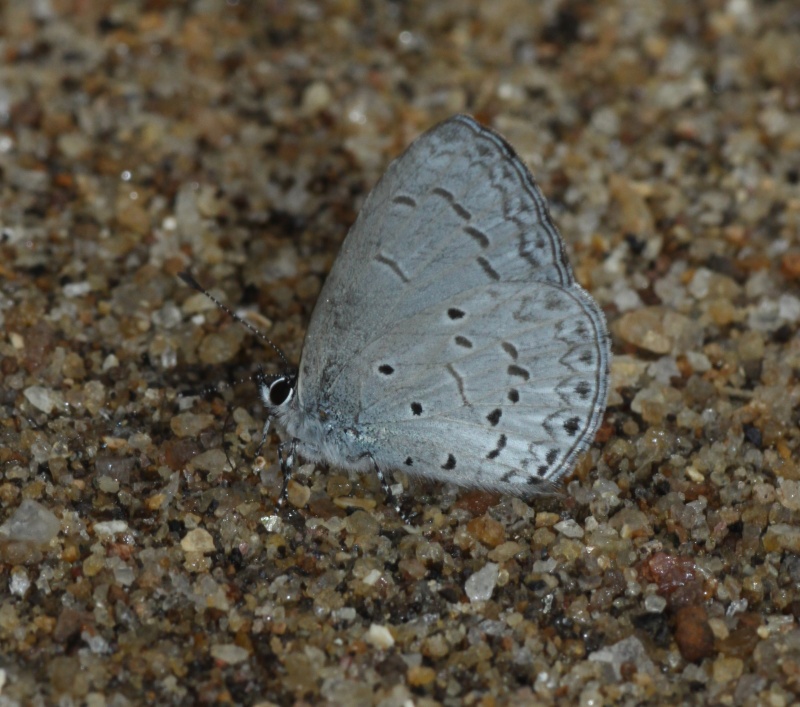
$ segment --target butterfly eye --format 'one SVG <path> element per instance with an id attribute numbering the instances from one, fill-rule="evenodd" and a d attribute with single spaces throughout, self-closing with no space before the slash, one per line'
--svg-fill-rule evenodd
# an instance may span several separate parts
<path id="1" fill-rule="evenodd" d="M 293 396 L 294 392 L 294 387 L 288 378 L 279 378 L 272 383 L 269 388 L 269 403 L 275 406 L 280 406 L 289 402 Z"/>

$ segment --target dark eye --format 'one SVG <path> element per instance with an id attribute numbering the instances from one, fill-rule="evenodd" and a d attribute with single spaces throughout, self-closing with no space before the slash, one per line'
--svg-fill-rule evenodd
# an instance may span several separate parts
<path id="1" fill-rule="evenodd" d="M 290 382 L 284 378 L 280 378 L 272 383 L 269 389 L 269 401 L 271 405 L 279 406 L 287 402 L 292 397 L 294 389 Z"/>

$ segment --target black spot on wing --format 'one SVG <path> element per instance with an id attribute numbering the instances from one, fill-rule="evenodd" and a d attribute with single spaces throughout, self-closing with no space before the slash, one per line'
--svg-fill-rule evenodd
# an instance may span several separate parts
<path id="1" fill-rule="evenodd" d="M 491 279 L 495 281 L 500 281 L 500 276 L 498 272 L 494 269 L 486 258 L 482 257 L 478 257 L 477 260 L 478 263 L 486 275 Z"/>
<path id="2" fill-rule="evenodd" d="M 552 449 L 547 452 L 546 459 L 548 465 L 552 465 L 556 461 L 558 457 L 558 449 Z"/>
<path id="3" fill-rule="evenodd" d="M 392 375 L 395 369 L 391 366 L 387 364 L 383 364 L 378 367 L 378 371 L 384 375 Z"/>
<path id="4" fill-rule="evenodd" d="M 392 202 L 396 204 L 408 206 L 413 207 L 417 207 L 417 202 L 411 196 L 405 195 L 398 195 L 393 198 Z"/>
<path id="5" fill-rule="evenodd" d="M 501 452 L 505 447 L 507 443 L 507 437 L 503 434 L 501 434 L 498 439 L 495 449 L 491 450 L 487 455 L 487 459 L 494 459 L 498 457 Z"/>
<path id="6" fill-rule="evenodd" d="M 502 411 L 500 408 L 496 408 L 488 414 L 486 418 L 492 426 L 496 426 L 498 423 L 502 415 Z"/>
<path id="7" fill-rule="evenodd" d="M 447 470 L 453 470 L 456 466 L 456 459 L 452 454 L 448 454 L 447 461 L 441 467 L 442 469 Z"/>
<path id="8" fill-rule="evenodd" d="M 462 318 L 465 316 L 465 312 L 457 308 L 449 308 L 447 311 L 448 317 L 452 320 L 457 320 Z"/>
<path id="9" fill-rule="evenodd" d="M 472 217 L 472 215 L 463 205 L 456 201 L 455 196 L 446 189 L 439 187 L 432 189 L 432 193 L 445 199 L 450 205 L 458 216 L 463 219 L 469 221 Z"/>
<path id="10" fill-rule="evenodd" d="M 468 338 L 459 335 L 455 337 L 455 343 L 461 347 L 470 349 L 474 347 L 472 343 Z"/>
<path id="11" fill-rule="evenodd" d="M 463 229 L 464 232 L 475 240 L 479 244 L 481 248 L 488 248 L 490 244 L 490 241 L 487 235 L 478 229 L 471 226 L 465 226 Z"/>
<path id="12" fill-rule="evenodd" d="M 589 396 L 591 392 L 591 388 L 590 384 L 586 381 L 581 381 L 576 385 L 575 390 L 576 394 L 583 400 L 586 400 Z"/>
<path id="13" fill-rule="evenodd" d="M 530 373 L 525 369 L 517 365 L 513 364 L 509 365 L 507 371 L 509 375 L 519 377 L 526 381 L 528 381 L 530 377 Z"/>
<path id="14" fill-rule="evenodd" d="M 519 393 L 517 389 L 512 388 L 508 392 L 508 399 L 513 403 L 517 403 L 519 400 Z"/>
<path id="15" fill-rule="evenodd" d="M 563 427 L 568 436 L 572 437 L 576 434 L 579 429 L 580 425 L 580 418 L 576 416 L 568 419 L 564 422 Z"/>
<path id="16" fill-rule="evenodd" d="M 513 360 L 517 360 L 518 356 L 518 350 L 514 345 L 509 342 L 504 341 L 501 345 L 503 349 Z"/>
<path id="17" fill-rule="evenodd" d="M 418 402 L 412 402 L 410 408 L 411 406 L 412 414 L 415 416 L 420 416 L 423 410 L 422 405 Z"/>
<path id="18" fill-rule="evenodd" d="M 411 466 L 413 465 L 413 461 L 411 457 L 407 457 L 404 462 L 405 465 L 407 466 Z"/>

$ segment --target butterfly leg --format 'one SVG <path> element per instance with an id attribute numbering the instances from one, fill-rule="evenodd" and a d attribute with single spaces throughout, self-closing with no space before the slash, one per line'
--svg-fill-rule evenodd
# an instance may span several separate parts
<path id="1" fill-rule="evenodd" d="M 370 452 L 362 454 L 361 458 L 368 458 L 372 463 L 375 472 L 381 485 L 382 490 L 385 496 L 386 505 L 393 506 L 397 512 L 402 517 L 404 517 L 398 500 L 393 493 L 385 475 Z"/>
<path id="2" fill-rule="evenodd" d="M 296 456 L 296 448 L 300 440 L 293 438 L 290 440 L 284 441 L 279 444 L 277 449 L 278 453 L 278 458 L 283 478 L 281 490 L 277 503 L 278 507 L 283 507 L 287 495 L 288 483 L 291 477 Z"/>

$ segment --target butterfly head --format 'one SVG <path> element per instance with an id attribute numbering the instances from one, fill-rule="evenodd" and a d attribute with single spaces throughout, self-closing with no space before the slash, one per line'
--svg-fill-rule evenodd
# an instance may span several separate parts
<path id="1" fill-rule="evenodd" d="M 296 392 L 297 375 L 294 371 L 280 374 L 266 375 L 259 372 L 258 379 L 259 391 L 263 402 L 267 409 L 268 417 L 272 418 L 279 417 L 289 409 Z"/>

